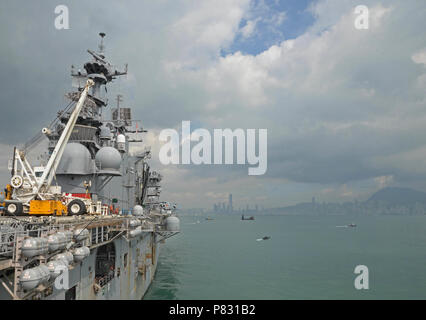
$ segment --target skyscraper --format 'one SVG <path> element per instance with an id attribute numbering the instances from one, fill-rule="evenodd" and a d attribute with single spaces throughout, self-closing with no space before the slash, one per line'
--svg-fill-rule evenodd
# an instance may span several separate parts
<path id="1" fill-rule="evenodd" d="M 229 194 L 228 208 L 228 212 L 231 213 L 233 212 L 232 195 L 232 194 Z"/>

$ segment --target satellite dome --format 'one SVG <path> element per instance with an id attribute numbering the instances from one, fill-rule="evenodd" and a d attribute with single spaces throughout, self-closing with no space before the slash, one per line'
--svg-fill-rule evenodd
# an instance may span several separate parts
<path id="1" fill-rule="evenodd" d="M 126 142 L 126 138 L 123 134 L 119 134 L 117 137 L 117 143 L 124 143 Z"/>
<path id="2" fill-rule="evenodd" d="M 96 161 L 97 164 L 102 171 L 108 170 L 117 171 L 120 169 L 121 161 L 122 161 L 121 156 L 118 150 L 112 147 L 107 146 L 102 148 L 97 152 L 95 157 Z"/>
<path id="3" fill-rule="evenodd" d="M 133 209 L 133 215 L 135 216 L 139 216 L 143 215 L 143 207 L 140 205 L 135 205 Z"/>
<path id="4" fill-rule="evenodd" d="M 68 143 L 65 148 L 63 155 L 57 169 L 57 174 L 68 174 L 85 175 L 93 173 L 92 161 L 90 153 L 88 149 L 83 145 L 79 143 Z"/>
<path id="5" fill-rule="evenodd" d="M 171 231 L 176 232 L 180 231 L 180 221 L 178 217 L 174 216 L 170 216 L 166 218 L 165 222 L 167 231 Z"/>

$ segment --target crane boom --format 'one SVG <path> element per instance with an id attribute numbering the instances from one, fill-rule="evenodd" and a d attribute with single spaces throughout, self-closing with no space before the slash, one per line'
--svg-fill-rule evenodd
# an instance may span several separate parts
<path id="1" fill-rule="evenodd" d="M 46 182 L 46 191 L 49 189 L 57 168 L 62 157 L 64 151 L 72 132 L 85 101 L 90 87 L 94 85 L 94 80 L 88 79 L 75 108 L 71 114 L 67 123 L 57 143 L 55 148 L 52 153 L 46 166 L 42 176 L 36 188 L 33 198 L 37 195 L 43 199 L 43 196 L 39 193 L 44 183 Z"/>

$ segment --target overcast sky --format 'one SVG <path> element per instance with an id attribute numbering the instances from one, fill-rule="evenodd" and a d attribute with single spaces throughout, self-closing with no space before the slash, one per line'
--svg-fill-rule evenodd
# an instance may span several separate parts
<path id="1" fill-rule="evenodd" d="M 107 87 L 112 105 L 116 92 L 124 95 L 124 104 L 133 107 L 134 118 L 141 119 L 144 127 L 150 130 L 144 141 L 153 148 L 153 163 L 164 175 L 163 199 L 179 203 L 183 207 L 211 207 L 213 203 L 227 200 L 228 193 L 234 194 L 234 207 L 257 204 L 268 208 L 310 200 L 313 195 L 320 201 L 343 201 L 362 200 L 384 186 L 403 186 L 426 190 L 426 2 L 416 0 L 364 1 L 338 0 L 255 0 L 201 0 L 117 1 L 93 1 L 2 1 L 0 5 L 0 105 L 0 178 L 4 185 L 8 180 L 7 163 L 12 145 L 24 143 L 50 122 L 67 102 L 63 95 L 70 90 L 70 65 L 81 67 L 88 57 L 86 49 L 97 49 L 99 32 L 106 32 L 106 56 L 117 65 L 129 64 L 129 75 Z M 180 128 L 182 120 L 190 120 L 195 128 L 264 128 L 268 130 L 268 172 L 262 176 L 247 176 L 247 166 L 162 166 L 158 160 L 158 133 L 165 128 Z M 69 6 L 70 30 L 55 30 L 55 7 L 61 4 Z M 367 5 L 370 13 L 369 30 L 355 29 L 355 7 L 360 4 Z"/>

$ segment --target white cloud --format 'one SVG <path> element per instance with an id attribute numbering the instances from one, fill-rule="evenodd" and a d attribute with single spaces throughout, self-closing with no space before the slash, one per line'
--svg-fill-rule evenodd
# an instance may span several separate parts
<path id="1" fill-rule="evenodd" d="M 392 184 L 392 183 L 394 179 L 395 178 L 391 175 L 387 175 L 389 176 L 382 176 L 374 178 L 374 180 L 377 184 L 379 188 L 380 189 L 384 188 Z"/>
<path id="2" fill-rule="evenodd" d="M 155 165 L 159 148 L 158 135 L 163 126 L 178 127 L 183 119 L 208 128 L 268 128 L 268 176 L 252 179 L 246 176 L 246 170 L 235 168 L 190 168 L 179 166 L 160 167 L 164 174 L 165 196 L 175 197 L 174 201 L 199 205 L 207 201 L 205 195 L 223 195 L 224 190 L 238 190 L 241 197 L 253 198 L 263 191 L 267 194 L 266 206 L 275 205 L 283 201 L 283 193 L 292 201 L 312 190 L 332 196 L 358 194 L 352 185 L 353 181 L 368 181 L 374 189 L 374 178 L 393 175 L 394 182 L 407 181 L 414 176 L 426 176 L 426 167 L 423 163 L 426 110 L 426 91 L 424 30 L 426 22 L 419 12 L 424 12 L 424 3 L 396 0 L 391 3 L 369 0 L 362 2 L 370 8 L 370 29 L 361 31 L 354 29 L 354 7 L 360 3 L 350 0 L 316 0 L 309 10 L 315 17 L 315 23 L 301 36 L 274 44 L 255 56 L 237 51 L 221 57 L 222 49 L 230 49 L 240 34 L 253 40 L 261 28 L 280 33 L 284 19 L 293 19 L 284 12 L 273 12 L 260 0 L 257 5 L 248 0 L 150 2 L 130 1 L 131 5 L 117 3 L 97 14 L 98 3 L 91 4 L 78 15 L 78 21 L 63 40 L 56 35 L 38 39 L 46 34 L 38 31 L 38 38 L 22 37 L 23 30 L 15 30 L 14 23 L 5 23 L 1 31 L 5 38 L 10 33 L 10 46 L 2 47 L 2 65 L 15 81 L 23 81 L 19 72 L 9 72 L 20 67 L 30 76 L 40 77 L 40 81 L 21 82 L 22 97 L 10 94 L 11 90 L 5 90 L 3 97 L 10 96 L 13 101 L 19 100 L 21 105 L 38 98 L 38 92 L 47 92 L 37 87 L 37 92 L 28 91 L 33 83 L 49 88 L 46 101 L 50 101 L 53 91 L 60 97 L 66 85 L 57 86 L 57 78 L 65 78 L 66 70 L 44 76 L 40 70 L 46 70 L 48 65 L 55 65 L 55 70 L 71 61 L 56 51 L 66 45 L 74 48 L 84 34 L 83 43 L 93 45 L 93 36 L 82 32 L 90 26 L 90 15 L 104 17 L 107 31 L 107 48 L 116 62 L 128 61 L 132 76 L 127 83 L 135 111 L 151 130 L 144 140 L 153 147 L 153 161 Z M 9 109 L 2 118 L 11 123 L 20 123 L 21 115 L 14 116 Z M 49 50 L 49 56 L 61 59 L 60 64 L 50 59 L 46 62 L 46 50 L 38 55 L 40 43 Z M 72 54 L 72 62 L 82 62 L 82 49 Z M 52 37 L 62 42 L 49 47 Z M 46 105 L 45 99 L 34 102 L 38 106 Z M 116 17 L 125 18 L 125 23 L 117 23 Z M 45 61 L 43 68 L 39 68 L 39 61 Z M 56 110 L 56 100 L 50 110 Z M 37 58 L 36 63 L 24 64 Z"/>
<path id="3" fill-rule="evenodd" d="M 176 49 L 173 53 L 176 58 L 183 60 L 183 63 L 193 65 L 195 61 L 205 63 L 205 58 L 217 57 L 221 49 L 230 45 L 234 39 L 237 33 L 239 24 L 250 3 L 250 0 L 220 0 L 218 1 L 190 1 L 187 10 L 186 14 L 172 25 L 171 34 L 171 40 Z"/>
<path id="4" fill-rule="evenodd" d="M 414 55 L 420 44 L 417 40 L 425 23 L 419 19 L 408 24 L 401 19 L 419 8 L 399 0 L 389 5 L 368 1 L 371 19 L 369 30 L 362 32 L 354 28 L 354 1 L 318 1 L 312 9 L 317 19 L 316 23 L 304 34 L 297 38 L 284 41 L 278 45 L 274 45 L 257 55 L 253 55 L 236 52 L 223 57 L 211 59 L 208 64 L 196 70 L 186 70 L 179 75 L 203 88 L 206 108 L 202 109 L 202 120 L 210 126 L 266 126 L 273 132 L 274 174 L 298 181 L 332 182 L 341 183 L 355 179 L 373 179 L 386 171 L 393 171 L 402 169 L 388 166 L 383 162 L 373 164 L 372 159 L 377 155 L 388 155 L 411 149 L 422 142 L 417 140 L 406 143 L 416 131 L 425 132 L 420 126 L 414 125 L 419 117 L 419 110 L 424 107 L 424 91 L 418 87 L 419 71 L 410 66 L 410 57 L 415 61 L 423 61 L 422 54 Z M 342 193 L 348 196 L 356 194 L 347 190 Z M 403 45 L 396 44 L 399 39 L 404 41 Z M 411 171 L 402 161 L 401 166 Z"/>
<path id="5" fill-rule="evenodd" d="M 254 33 L 256 29 L 256 26 L 260 18 L 258 18 L 254 20 L 249 20 L 247 21 L 245 26 L 240 29 L 241 35 L 242 33 L 242 37 L 246 39 L 252 36 Z"/>
<path id="6" fill-rule="evenodd" d="M 426 68 L 426 48 L 412 55 L 411 59 L 417 64 L 423 64 Z"/>

